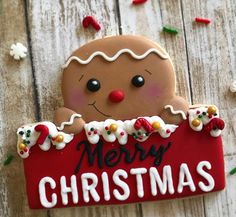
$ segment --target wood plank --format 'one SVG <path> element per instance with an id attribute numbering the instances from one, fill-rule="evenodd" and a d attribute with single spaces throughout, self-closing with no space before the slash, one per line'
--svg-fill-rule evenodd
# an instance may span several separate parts
<path id="1" fill-rule="evenodd" d="M 119 27 L 117 18 L 115 1 L 110 1 L 106 0 L 100 1 L 74 1 L 70 0 L 64 1 L 56 1 L 46 2 L 42 0 L 30 0 L 28 9 L 30 14 L 30 24 L 34 65 L 39 96 L 40 110 L 40 115 L 43 120 L 51 120 L 54 113 L 54 110 L 62 105 L 62 100 L 60 88 L 60 84 L 61 72 L 60 67 L 72 52 L 74 50 L 83 44 L 95 38 L 100 38 L 104 36 L 118 34 Z M 125 216 L 137 216 L 140 208 L 139 205 L 132 204 L 134 205 L 115 206 L 115 207 L 110 206 L 98 207 L 58 209 L 53 209 L 48 212 L 48 216 L 73 216 L 77 215 L 86 216 L 116 216 L 120 215 Z M 101 31 L 96 32 L 92 29 L 85 30 L 81 26 L 81 24 L 83 17 L 88 15 L 94 15 L 98 21 L 100 21 L 103 27 Z"/>
<path id="2" fill-rule="evenodd" d="M 221 114 L 227 125 L 223 133 L 223 138 L 225 154 L 226 170 L 229 171 L 229 165 L 235 166 L 234 153 L 235 155 L 235 143 L 236 139 L 235 132 L 235 110 L 236 104 L 235 95 L 229 92 L 229 86 L 234 78 L 236 79 L 235 69 L 236 63 L 236 46 L 234 42 L 236 39 L 236 30 L 235 25 L 236 7 L 235 2 L 230 0 L 224 1 L 193 1 L 183 0 L 183 11 L 186 33 L 186 40 L 189 60 L 189 68 L 191 76 L 193 102 L 196 103 L 215 104 L 219 107 Z M 233 177 L 227 176 L 228 185 L 226 190 L 217 194 L 210 194 L 204 197 L 204 202 L 205 216 L 235 216 L 235 194 L 233 184 Z M 213 22 L 207 26 L 194 23 L 192 21 L 196 16 L 210 18 Z"/>
<path id="3" fill-rule="evenodd" d="M 225 154 L 236 153 L 235 140 L 236 140 L 235 127 L 235 110 L 236 104 L 235 95 L 229 91 L 229 86 L 236 77 L 235 69 L 236 65 L 236 37 L 236 23 L 235 18 L 236 14 L 236 10 L 235 2 L 230 0 L 226 1 L 209 1 L 205 2 L 201 1 L 194 1 L 183 0 L 183 11 L 186 28 L 186 34 L 189 62 L 189 68 L 191 75 L 191 81 L 193 88 L 193 103 L 200 103 L 209 104 L 213 103 L 218 106 L 223 118 L 227 124 L 227 126 L 223 133 Z M 192 22 L 196 16 L 212 18 L 212 22 L 209 26 L 197 24 Z"/>
<path id="4" fill-rule="evenodd" d="M 30 57 L 29 56 L 25 59 L 21 61 L 14 60 L 9 54 L 10 48 L 12 43 L 20 42 L 28 47 L 25 19 L 25 14 L 23 1 L 17 0 L 15 1 L 0 1 L 0 85 L 0 142 L 1 140 L 0 154 L 0 216 L 8 217 L 9 216 L 46 216 L 46 213 L 41 211 L 35 212 L 29 210 L 27 202 L 24 176 L 22 160 L 16 153 L 16 131 L 18 127 L 24 123 L 35 121 L 34 91 Z M 13 161 L 8 166 L 3 166 L 3 162 L 8 152 L 14 155 Z"/>
<path id="5" fill-rule="evenodd" d="M 158 42 L 164 47 L 172 58 L 176 70 L 177 82 L 177 93 L 191 102 L 191 94 L 189 82 L 188 66 L 185 43 L 184 33 L 184 29 L 181 10 L 182 10 L 180 1 L 170 1 L 149 1 L 143 5 L 137 6 L 130 5 L 130 1 L 120 1 L 121 20 L 122 32 L 124 34 L 137 34 L 145 36 Z M 197 216 L 204 216 L 203 196 L 190 199 L 161 202 L 148 203 L 142 204 L 143 216 Z M 171 35 L 162 32 L 162 27 L 165 25 L 170 25 L 180 30 L 180 34 L 176 36 Z"/>

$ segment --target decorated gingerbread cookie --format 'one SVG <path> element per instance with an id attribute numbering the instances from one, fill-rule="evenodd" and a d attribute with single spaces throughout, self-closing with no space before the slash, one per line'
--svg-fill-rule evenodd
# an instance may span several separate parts
<path id="1" fill-rule="evenodd" d="M 157 44 L 145 38 L 137 36 L 114 36 L 92 41 L 72 53 L 63 66 L 62 91 L 65 106 L 56 110 L 53 122 L 46 121 L 22 126 L 17 130 L 18 138 L 17 151 L 24 161 L 28 199 L 31 208 L 45 208 L 107 204 L 117 204 L 179 198 L 217 191 L 223 189 L 225 185 L 223 153 L 222 149 L 221 132 L 224 127 L 224 122 L 219 116 L 218 108 L 213 105 L 201 105 L 191 106 L 182 98 L 176 95 L 175 91 L 176 81 L 173 65 L 167 52 Z"/>

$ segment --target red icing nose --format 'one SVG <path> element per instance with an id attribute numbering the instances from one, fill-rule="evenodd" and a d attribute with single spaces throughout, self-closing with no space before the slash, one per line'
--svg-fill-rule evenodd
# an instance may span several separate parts
<path id="1" fill-rule="evenodd" d="M 124 98 L 124 92 L 120 90 L 114 90 L 112 91 L 111 91 L 109 95 L 109 99 L 111 102 L 115 102 L 116 103 L 121 102 Z"/>

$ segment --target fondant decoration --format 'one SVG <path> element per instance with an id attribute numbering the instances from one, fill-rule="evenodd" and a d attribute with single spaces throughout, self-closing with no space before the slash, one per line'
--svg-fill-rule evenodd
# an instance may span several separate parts
<path id="1" fill-rule="evenodd" d="M 90 25 L 97 31 L 99 31 L 101 28 L 101 26 L 96 19 L 92 16 L 88 16 L 84 17 L 84 18 L 82 22 L 82 24 L 84 28 L 88 28 Z"/>
<path id="2" fill-rule="evenodd" d="M 210 24 L 211 22 L 211 20 L 206 18 L 196 17 L 195 20 L 195 22 L 199 23 Z"/>
<path id="3" fill-rule="evenodd" d="M 52 143 L 58 150 L 59 150 L 64 148 L 68 142 L 69 143 L 73 138 L 73 134 L 67 134 L 63 132 L 59 132 L 54 124 L 50 122 L 46 121 L 44 122 L 37 123 L 25 125 L 19 128 L 18 127 L 17 134 L 18 136 L 17 149 L 18 154 L 23 158 L 27 158 L 29 156 L 30 150 L 32 146 L 37 145 L 44 151 L 48 151 L 50 148 Z"/>
<path id="4" fill-rule="evenodd" d="M 236 91 L 236 81 L 233 81 L 230 86 L 230 88 L 229 88 L 231 92 L 235 93 Z"/>
<path id="5" fill-rule="evenodd" d="M 176 79 L 172 63 L 167 53 L 157 44 L 147 39 L 137 36 L 115 36 L 92 41 L 73 52 L 64 65 L 62 80 L 62 92 L 65 106 L 55 111 L 54 122 L 42 122 L 24 126 L 18 129 L 18 140 L 17 149 L 20 156 L 24 158 L 24 164 L 29 204 L 31 208 L 47 208 L 88 205 L 129 203 L 187 197 L 223 189 L 225 185 L 223 152 L 220 134 L 224 127 L 224 122 L 219 117 L 219 112 L 217 106 L 189 106 L 188 102 L 175 94 Z M 53 145 L 57 148 L 49 148 Z"/>
<path id="6" fill-rule="evenodd" d="M 131 2 L 135 5 L 137 5 L 145 3 L 147 0 L 134 0 Z"/>
<path id="7" fill-rule="evenodd" d="M 202 131 L 203 129 L 207 132 L 210 133 L 211 136 L 216 137 L 220 135 L 222 130 L 224 129 L 224 121 L 219 118 L 219 112 L 217 107 L 212 105 L 210 106 L 205 106 L 189 110 L 188 115 L 189 113 L 189 123 L 191 128 L 196 131 Z"/>
<path id="8" fill-rule="evenodd" d="M 176 28 L 168 26 L 164 26 L 163 28 L 163 32 L 169 33 L 170 34 L 177 35 L 178 34 L 178 30 Z"/>
<path id="9" fill-rule="evenodd" d="M 12 44 L 11 47 L 10 54 L 15 60 L 19 60 L 25 58 L 27 55 L 27 48 L 21 43 L 17 42 L 16 44 Z"/>
<path id="10" fill-rule="evenodd" d="M 126 53 L 130 54 L 134 59 L 141 60 L 145 58 L 151 53 L 153 53 L 157 55 L 161 58 L 164 59 L 168 59 L 169 57 L 170 56 L 166 53 L 163 53 L 157 49 L 153 48 L 151 48 L 144 53 L 140 55 L 136 54 L 131 50 L 127 48 L 125 48 L 120 50 L 113 56 L 109 56 L 103 52 L 101 51 L 97 51 L 91 54 L 86 60 L 80 59 L 80 58 L 76 56 L 72 56 L 67 60 L 66 64 L 61 67 L 66 69 L 71 62 L 71 61 L 75 60 L 81 64 L 89 64 L 96 56 L 100 56 L 104 58 L 106 61 L 111 62 L 112 62 L 118 59 L 122 54 Z"/>

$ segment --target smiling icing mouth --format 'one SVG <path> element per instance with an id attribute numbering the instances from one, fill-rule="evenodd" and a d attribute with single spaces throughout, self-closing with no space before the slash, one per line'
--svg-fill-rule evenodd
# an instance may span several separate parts
<path id="1" fill-rule="evenodd" d="M 113 117 L 110 115 L 108 115 L 102 112 L 97 108 L 95 104 L 97 102 L 95 101 L 92 103 L 87 105 L 92 106 L 93 106 L 94 109 L 101 114 L 106 117 Z"/>

